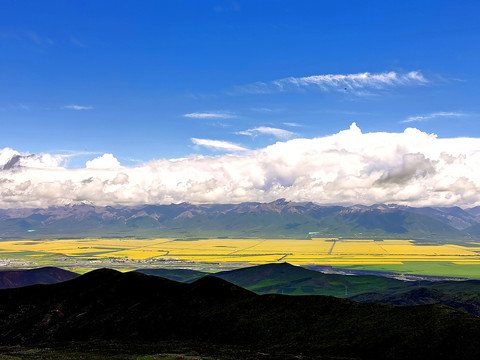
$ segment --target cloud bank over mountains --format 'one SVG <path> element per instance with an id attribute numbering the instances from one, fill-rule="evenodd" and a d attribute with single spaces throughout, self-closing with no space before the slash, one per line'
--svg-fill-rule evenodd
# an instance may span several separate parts
<path id="1" fill-rule="evenodd" d="M 350 128 L 329 136 L 310 139 L 300 138 L 279 142 L 261 149 L 214 156 L 192 155 L 186 158 L 153 160 L 136 167 L 123 167 L 113 154 L 105 154 L 87 162 L 85 168 L 75 169 L 66 168 L 62 156 L 52 154 L 26 155 L 8 148 L 0 149 L 0 208 L 44 207 L 82 202 L 89 202 L 99 206 L 110 205 L 165 204 L 182 202 L 201 203 L 236 203 L 248 201 L 268 202 L 282 197 L 292 201 L 311 201 L 322 204 L 349 204 L 394 203 L 415 206 L 444 206 L 455 205 L 468 207 L 480 205 L 480 138 L 442 138 L 408 127 L 403 133 L 363 133 L 354 122 Z"/>

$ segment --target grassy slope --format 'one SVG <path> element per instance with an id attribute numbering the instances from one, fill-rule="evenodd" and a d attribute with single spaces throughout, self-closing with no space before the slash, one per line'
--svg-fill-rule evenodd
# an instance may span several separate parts
<path id="1" fill-rule="evenodd" d="M 280 264 L 269 264 L 239 269 L 231 271 L 217 273 L 213 275 L 260 294 L 273 293 L 300 295 L 327 295 L 339 297 L 345 297 L 366 292 L 394 288 L 404 288 L 407 284 L 401 281 L 384 277 L 370 276 L 348 276 L 332 274 L 326 274 L 285 263 Z"/>
<path id="2" fill-rule="evenodd" d="M 157 268 L 153 269 L 140 269 L 135 271 L 141 273 L 148 275 L 159 276 L 171 280 L 182 282 L 191 282 L 196 280 L 202 277 L 207 275 L 207 273 L 199 271 L 192 270 L 186 269 L 168 269 Z"/>

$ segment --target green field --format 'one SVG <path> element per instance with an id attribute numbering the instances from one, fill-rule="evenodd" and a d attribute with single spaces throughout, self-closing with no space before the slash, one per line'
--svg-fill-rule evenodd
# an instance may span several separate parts
<path id="1" fill-rule="evenodd" d="M 357 265 L 346 265 L 341 267 L 348 269 L 377 271 L 386 272 L 393 272 L 403 274 L 416 274 L 421 275 L 444 276 L 458 277 L 465 278 L 480 279 L 480 265 L 474 264 L 455 264 L 457 263 L 438 261 L 440 262 L 430 261 L 426 262 L 412 261 L 405 261 L 401 264 L 397 264 L 381 265 L 382 264 L 368 265 L 363 264 Z"/>

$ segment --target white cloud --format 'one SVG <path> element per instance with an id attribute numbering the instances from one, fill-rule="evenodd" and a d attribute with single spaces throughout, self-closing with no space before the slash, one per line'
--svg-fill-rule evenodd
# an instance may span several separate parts
<path id="1" fill-rule="evenodd" d="M 236 134 L 242 135 L 255 136 L 259 134 L 262 134 L 271 135 L 281 139 L 287 139 L 293 136 L 294 134 L 293 132 L 286 130 L 277 128 L 267 127 L 261 126 L 263 127 L 258 127 L 250 129 L 244 131 L 236 132 Z"/>
<path id="2" fill-rule="evenodd" d="M 91 169 L 117 169 L 122 167 L 120 163 L 113 155 L 114 154 L 107 153 L 92 160 L 87 161 L 86 164 L 86 168 Z"/>
<path id="3" fill-rule="evenodd" d="M 38 155 L 33 155 L 25 156 L 20 159 L 20 166 L 27 168 L 37 168 L 54 169 L 61 168 L 62 164 L 66 160 L 66 156 L 62 155 L 54 154 L 42 154 Z"/>
<path id="4" fill-rule="evenodd" d="M 22 154 L 19 152 L 10 148 L 0 149 L 0 170 L 12 170 L 17 171 L 26 168 L 53 169 L 60 168 L 67 159 L 68 155 L 52 154 Z"/>
<path id="5" fill-rule="evenodd" d="M 221 150 L 233 152 L 243 151 L 247 151 L 249 150 L 236 144 L 224 141 L 216 140 L 205 139 L 191 138 L 191 141 L 196 145 L 202 146 L 215 149 L 216 150 Z"/>
<path id="6" fill-rule="evenodd" d="M 352 91 L 358 94 L 368 90 L 383 89 L 389 87 L 426 84 L 429 81 L 418 71 L 413 71 L 406 73 L 399 73 L 391 71 L 380 73 L 369 73 L 369 72 L 349 74 L 331 74 L 317 75 L 302 77 L 292 77 L 284 78 L 268 82 L 259 82 L 244 86 L 237 87 L 235 92 L 246 93 L 267 93 L 289 91 L 297 89 L 316 88 L 325 91 Z"/>
<path id="7" fill-rule="evenodd" d="M 418 122 L 426 121 L 437 118 L 446 117 L 456 117 L 465 116 L 465 114 L 464 113 L 454 112 L 436 112 L 429 114 L 425 115 L 411 116 L 401 122 L 401 123 L 405 123 Z"/>
<path id="8" fill-rule="evenodd" d="M 91 106 L 84 106 L 72 104 L 71 104 L 63 107 L 63 108 L 68 109 L 80 111 L 78 110 L 91 110 L 94 108 Z"/>
<path id="9" fill-rule="evenodd" d="M 193 113 L 188 113 L 183 115 L 183 116 L 188 118 L 205 119 L 226 119 L 233 118 L 237 117 L 234 114 L 226 112 L 195 112 Z"/>
<path id="10" fill-rule="evenodd" d="M 9 148 L 4 148 L 0 150 L 0 168 L 3 168 L 12 158 L 16 156 L 20 156 L 20 153 L 17 151 L 13 149 Z"/>
<path id="11" fill-rule="evenodd" d="M 329 136 L 310 139 L 300 138 L 280 142 L 258 150 L 213 156 L 194 155 L 184 158 L 154 160 L 138 166 L 114 168 L 118 163 L 111 153 L 92 160 L 88 168 L 68 169 L 61 166 L 51 167 L 39 167 L 37 162 L 25 162 L 21 168 L 2 169 L 2 165 L 19 155 L 17 151 L 7 148 L 0 151 L 0 207 L 42 207 L 85 201 L 100 205 L 168 204 L 173 202 L 212 203 L 236 203 L 246 201 L 271 201 L 282 197 L 290 200 L 323 203 L 394 203 L 416 206 L 430 206 L 455 205 L 467 207 L 480 205 L 480 138 L 441 138 L 410 127 L 400 133 L 377 132 L 363 133 L 355 123 L 350 128 Z M 196 144 L 236 152 L 235 144 L 212 140 L 196 139 Z M 91 167 L 96 159 L 104 165 Z"/>

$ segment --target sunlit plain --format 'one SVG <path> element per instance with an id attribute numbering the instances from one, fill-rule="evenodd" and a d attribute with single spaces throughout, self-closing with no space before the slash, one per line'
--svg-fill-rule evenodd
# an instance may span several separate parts
<path id="1" fill-rule="evenodd" d="M 49 265 L 75 267 L 83 270 L 100 263 L 106 266 L 110 263 L 121 268 L 121 264 L 129 264 L 135 267 L 176 263 L 195 263 L 223 265 L 232 263 L 245 265 L 278 262 L 287 262 L 298 265 L 328 265 L 333 266 L 376 265 L 400 265 L 406 262 L 428 262 L 470 265 L 480 265 L 480 243 L 471 243 L 468 247 L 451 244 L 433 245 L 418 245 L 414 241 L 400 240 L 385 240 L 381 241 L 350 239 L 320 238 L 297 240 L 263 239 L 202 239 L 198 240 L 160 239 L 82 239 L 25 241 L 0 241 L 0 263 L 5 268 L 11 260 L 30 266 L 42 266 Z"/>

